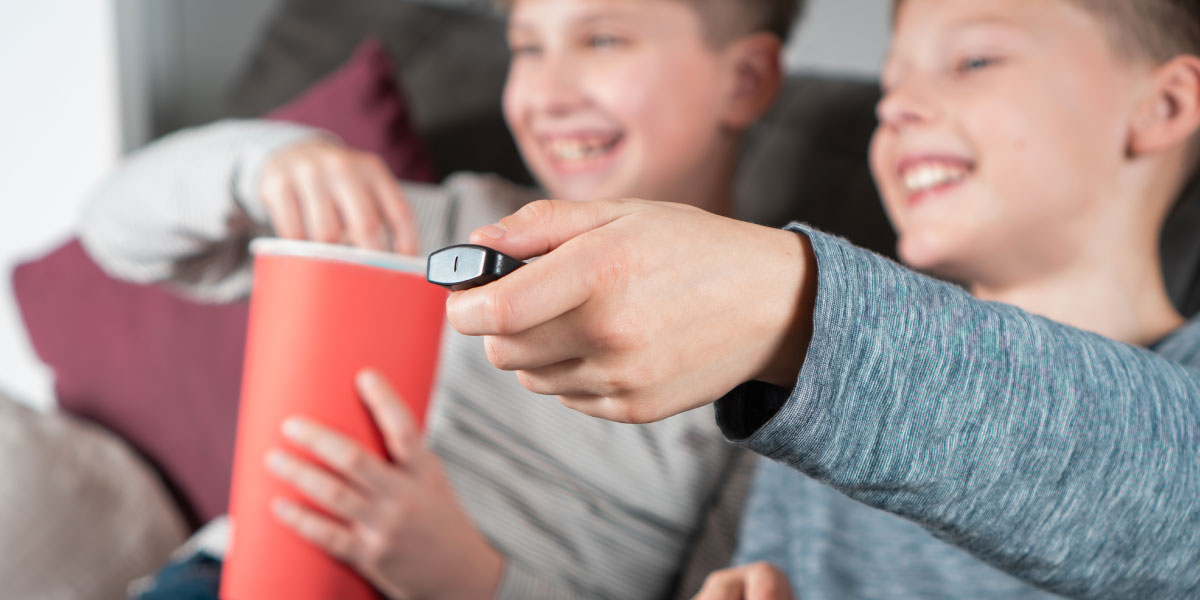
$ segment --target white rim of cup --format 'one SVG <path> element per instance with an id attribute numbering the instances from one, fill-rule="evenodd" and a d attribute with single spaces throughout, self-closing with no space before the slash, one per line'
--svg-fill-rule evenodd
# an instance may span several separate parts
<path id="1" fill-rule="evenodd" d="M 425 274 L 427 266 L 426 259 L 344 245 L 332 244 L 311 241 L 264 237 L 255 239 L 249 244 L 253 256 L 268 255 L 288 256 L 341 262 L 382 268 L 400 272 Z"/>

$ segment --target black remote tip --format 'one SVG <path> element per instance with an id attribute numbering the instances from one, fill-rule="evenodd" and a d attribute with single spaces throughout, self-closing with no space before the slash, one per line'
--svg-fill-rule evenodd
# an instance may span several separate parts
<path id="1" fill-rule="evenodd" d="M 468 244 L 447 247 L 433 253 L 429 256 L 427 264 L 427 281 L 454 291 L 460 291 L 487 284 L 509 274 L 526 263 L 486 247 Z"/>

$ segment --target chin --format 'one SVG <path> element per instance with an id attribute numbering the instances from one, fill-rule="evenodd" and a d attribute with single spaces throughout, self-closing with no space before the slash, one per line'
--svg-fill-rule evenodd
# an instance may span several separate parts
<path id="1" fill-rule="evenodd" d="M 902 263 L 911 268 L 923 272 L 949 277 L 954 270 L 955 258 L 958 253 L 954 252 L 956 245 L 953 240 L 938 236 L 909 234 L 900 236 L 897 245 L 897 254 Z"/>

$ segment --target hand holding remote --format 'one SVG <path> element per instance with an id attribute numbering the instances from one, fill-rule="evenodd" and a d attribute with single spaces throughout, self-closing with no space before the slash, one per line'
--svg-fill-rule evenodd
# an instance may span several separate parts
<path id="1" fill-rule="evenodd" d="M 652 422 L 711 402 L 745 380 L 760 379 L 792 387 L 808 346 L 815 293 L 815 266 L 807 239 L 795 233 L 762 227 L 717 216 L 689 206 L 636 200 L 586 202 L 538 201 L 472 235 L 471 241 L 520 259 L 543 256 L 490 284 L 452 294 L 446 309 L 452 326 L 466 335 L 485 335 L 489 360 L 500 369 L 517 371 L 523 385 L 534 392 L 559 396 L 564 404 L 591 415 L 623 422 Z"/>

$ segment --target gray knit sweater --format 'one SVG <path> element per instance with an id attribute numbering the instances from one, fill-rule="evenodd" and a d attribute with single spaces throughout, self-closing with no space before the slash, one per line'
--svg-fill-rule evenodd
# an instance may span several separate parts
<path id="1" fill-rule="evenodd" d="M 958 288 L 923 277 L 828 235 L 793 226 L 809 235 L 818 259 L 819 281 L 813 338 L 795 389 L 789 391 L 757 383 L 743 385 L 718 403 L 718 420 L 729 439 L 779 462 L 760 467 L 744 521 L 738 562 L 766 560 L 786 569 L 802 600 L 849 599 L 1041 598 L 1051 595 L 1032 586 L 1077 598 L 1200 598 L 1200 318 L 1149 349 L 1125 345 L 999 304 L 976 300 Z"/>

